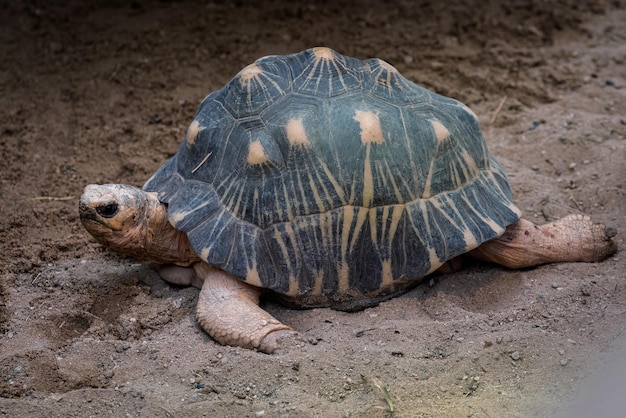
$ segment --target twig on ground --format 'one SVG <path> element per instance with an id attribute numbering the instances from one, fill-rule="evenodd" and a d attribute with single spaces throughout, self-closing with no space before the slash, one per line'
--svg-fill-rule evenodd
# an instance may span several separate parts
<path id="1" fill-rule="evenodd" d="M 508 97 L 506 95 L 501 98 L 501 99 L 491 119 L 490 120 L 490 125 L 492 125 L 494 124 L 504 105 L 504 104 Z"/>

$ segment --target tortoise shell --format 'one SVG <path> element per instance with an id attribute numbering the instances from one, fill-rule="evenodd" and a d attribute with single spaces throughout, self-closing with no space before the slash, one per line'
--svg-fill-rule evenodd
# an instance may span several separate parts
<path id="1" fill-rule="evenodd" d="M 487 149 L 475 114 L 462 103 L 426 90 L 403 77 L 393 66 L 379 59 L 357 60 L 325 48 L 315 48 L 291 55 L 263 57 L 239 72 L 226 86 L 204 98 L 176 155 L 168 161 L 145 183 L 144 190 L 157 192 L 160 200 L 167 205 L 170 224 L 185 232 L 200 258 L 252 285 L 267 288 L 307 306 L 328 305 L 346 308 L 360 300 L 394 293 L 439 268 L 443 263 L 502 234 L 505 228 L 519 218 L 504 171 Z"/>

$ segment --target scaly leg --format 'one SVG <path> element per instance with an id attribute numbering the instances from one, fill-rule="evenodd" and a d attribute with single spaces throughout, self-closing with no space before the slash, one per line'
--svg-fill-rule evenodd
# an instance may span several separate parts
<path id="1" fill-rule="evenodd" d="M 206 263 L 199 263 L 194 266 L 196 273 L 203 283 L 197 306 L 197 320 L 205 331 L 219 343 L 234 346 L 252 349 L 256 349 L 269 354 L 282 345 L 287 340 L 297 335 L 291 328 L 283 324 L 259 306 L 259 298 L 261 290 L 249 285 Z"/>
<path id="2" fill-rule="evenodd" d="M 478 259 L 499 264 L 512 269 L 529 267 L 552 262 L 598 262 L 617 252 L 617 245 L 611 238 L 615 236 L 617 232 L 614 228 L 608 228 L 601 224 L 594 224 L 588 216 L 578 215 L 570 215 L 552 223 L 539 226 L 529 221 L 521 219 L 507 228 L 503 235 L 495 239 L 484 243 L 468 254 Z"/>

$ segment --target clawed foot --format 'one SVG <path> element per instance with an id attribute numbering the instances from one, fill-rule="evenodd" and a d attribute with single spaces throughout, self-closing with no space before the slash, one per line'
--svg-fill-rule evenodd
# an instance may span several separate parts
<path id="1" fill-rule="evenodd" d="M 617 229 L 613 227 L 608 227 L 603 224 L 593 222 L 589 216 L 576 214 L 572 214 L 554 222 L 540 227 L 544 235 L 549 235 L 551 241 L 548 243 L 558 247 L 563 247 L 561 254 L 556 254 L 557 261 L 599 262 L 614 254 L 617 250 L 617 243 L 611 239 L 617 235 Z"/>
<path id="2" fill-rule="evenodd" d="M 268 334 L 261 342 L 258 348 L 259 351 L 269 354 L 285 354 L 291 351 L 292 349 L 301 347 L 307 343 L 304 340 L 298 332 L 291 330 L 280 330 Z"/>
<path id="3" fill-rule="evenodd" d="M 524 268 L 552 262 L 599 262 L 614 254 L 617 250 L 617 244 L 612 238 L 616 236 L 617 229 L 593 222 L 589 216 L 581 215 L 570 215 L 552 223 L 541 225 L 536 225 L 526 219 L 521 219 L 508 227 L 501 237 L 486 242 L 469 254 L 483 260 L 500 264 L 509 268 Z"/>
<path id="4" fill-rule="evenodd" d="M 194 268 L 197 276 L 203 279 L 203 285 L 198 299 L 197 312 L 197 319 L 201 326 L 213 339 L 222 344 L 258 350 L 267 353 L 272 353 L 279 349 L 284 350 L 295 345 L 299 338 L 298 334 L 259 306 L 259 298 L 261 290 L 249 285 L 230 275 L 205 263 L 198 263 Z"/>

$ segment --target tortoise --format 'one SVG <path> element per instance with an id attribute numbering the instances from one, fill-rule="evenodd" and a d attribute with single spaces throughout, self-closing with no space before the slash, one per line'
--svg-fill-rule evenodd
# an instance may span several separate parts
<path id="1" fill-rule="evenodd" d="M 289 55 L 263 57 L 241 70 L 228 84 L 204 98 L 177 152 L 140 188 L 122 184 L 87 185 L 78 205 L 81 222 L 96 240 L 120 253 L 164 264 L 159 273 L 168 282 L 201 287 L 197 308 L 198 323 L 217 342 L 271 353 L 299 335 L 258 306 L 261 293 L 270 292 L 290 305 L 351 310 L 362 309 L 409 290 L 429 274 L 454 267 L 462 254 L 515 269 L 564 261 L 598 262 L 616 252 L 615 230 L 592 222 L 588 216 L 575 214 L 541 226 L 521 218 L 504 171 L 485 144 L 476 115 L 462 103 L 427 90 L 404 78 L 393 66 L 379 59 L 358 60 L 322 46 Z"/>

